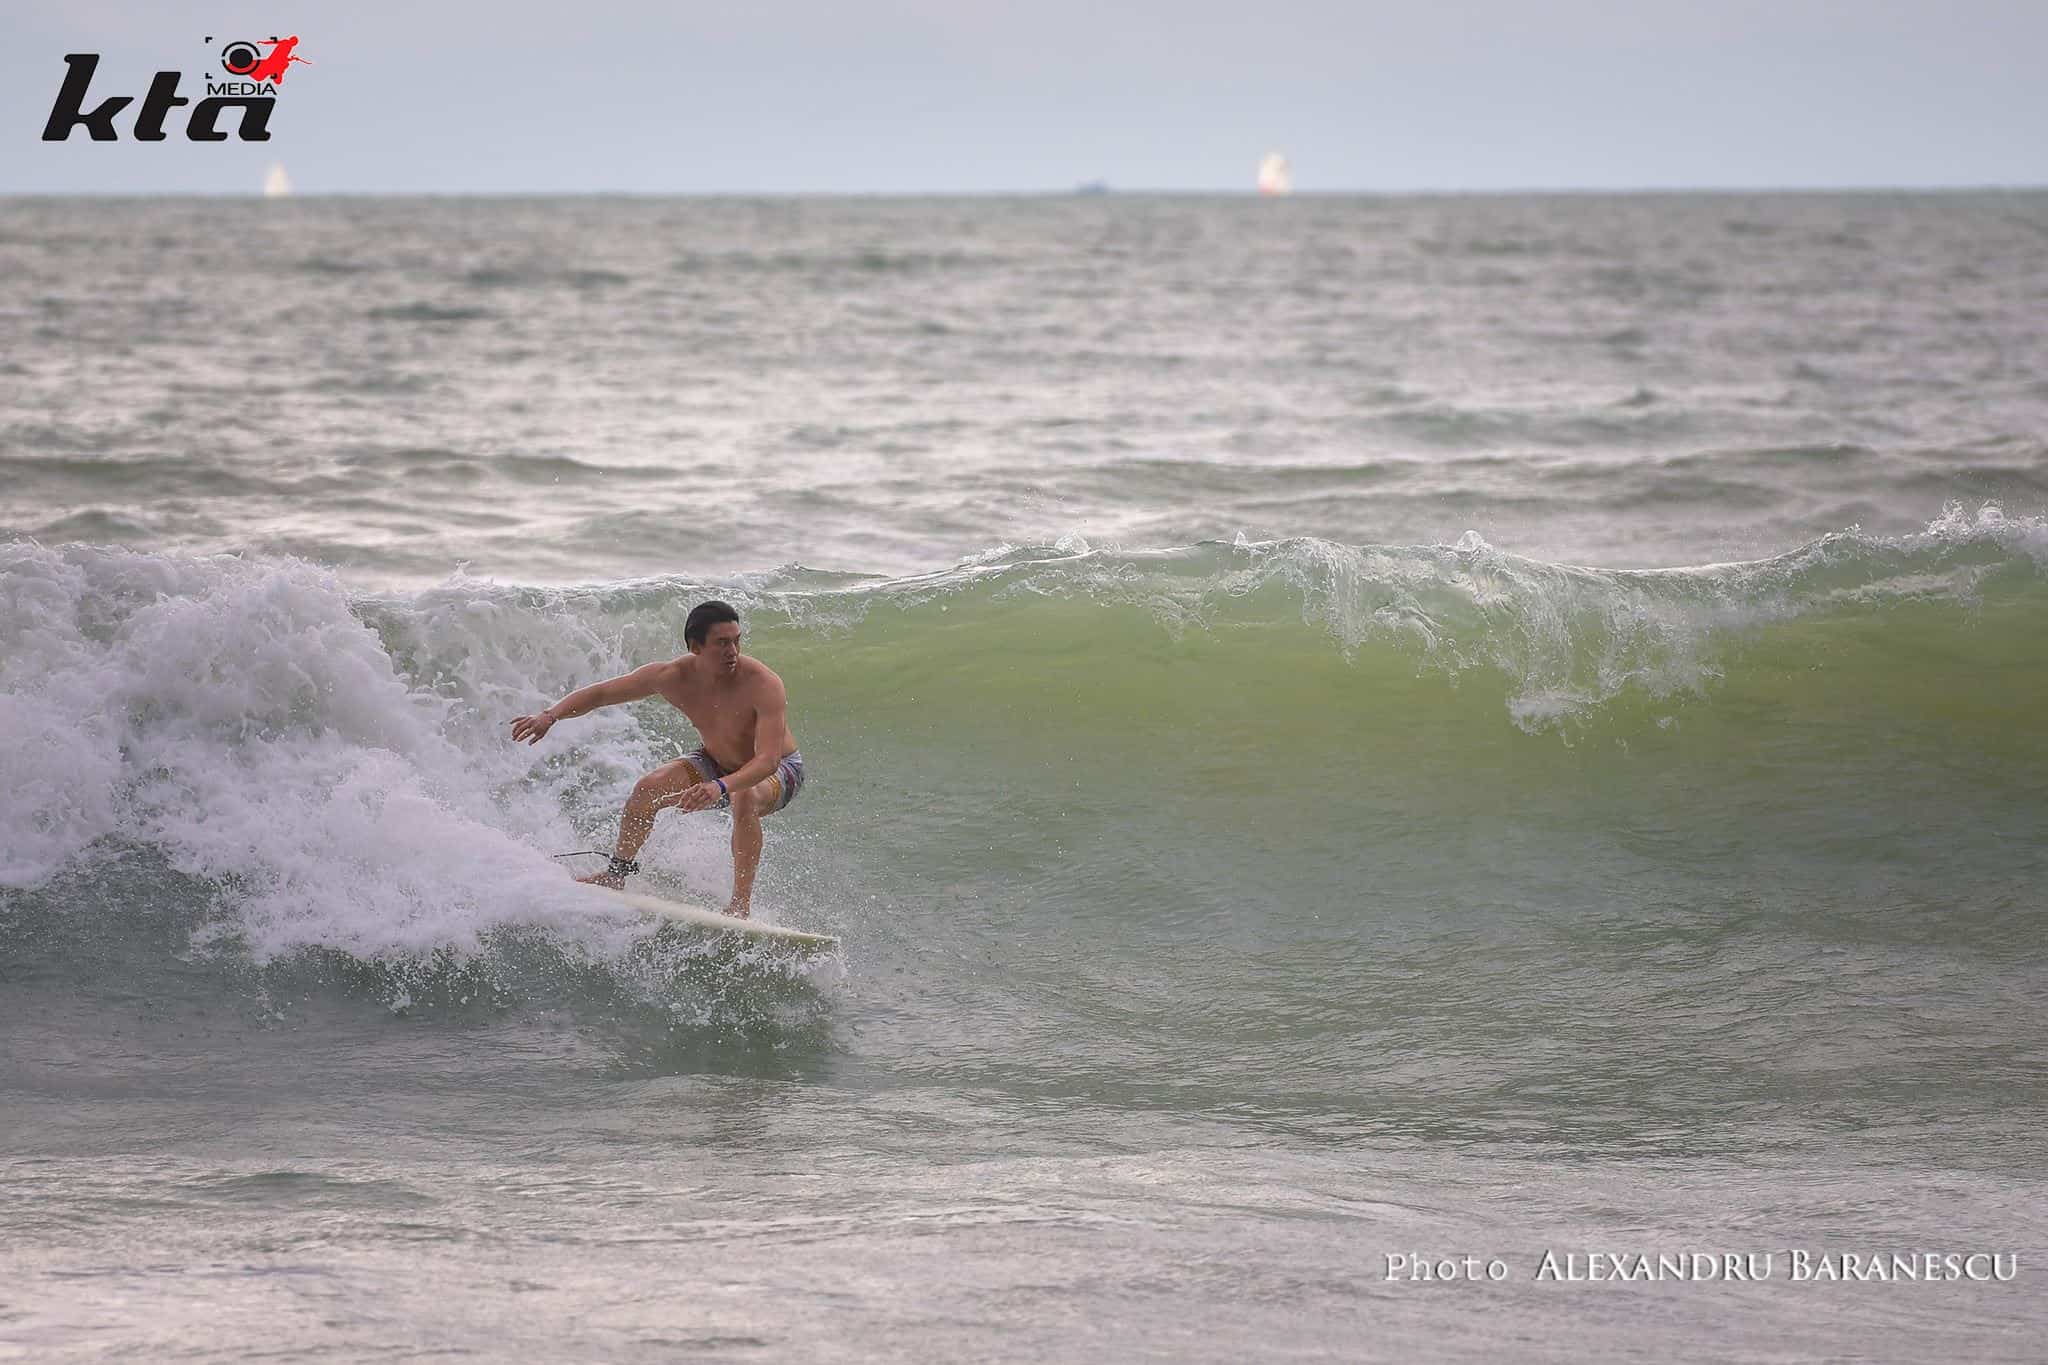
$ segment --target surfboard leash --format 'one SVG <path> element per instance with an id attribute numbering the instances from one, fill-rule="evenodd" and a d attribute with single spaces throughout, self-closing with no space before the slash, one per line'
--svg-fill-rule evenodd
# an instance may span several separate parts
<path id="1" fill-rule="evenodd" d="M 608 875 L 622 878 L 637 874 L 640 870 L 640 864 L 635 860 L 621 859 L 602 850 L 580 850 L 561 853 L 551 854 L 551 858 L 561 858 L 589 855 L 609 857 L 610 861 L 607 871 Z"/>

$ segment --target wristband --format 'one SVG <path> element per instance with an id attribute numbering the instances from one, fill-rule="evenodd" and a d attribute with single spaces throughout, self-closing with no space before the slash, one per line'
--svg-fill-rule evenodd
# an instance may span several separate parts
<path id="1" fill-rule="evenodd" d="M 714 781 L 721 791 L 720 807 L 729 806 L 730 798 L 730 792 L 722 778 L 714 778 Z"/>

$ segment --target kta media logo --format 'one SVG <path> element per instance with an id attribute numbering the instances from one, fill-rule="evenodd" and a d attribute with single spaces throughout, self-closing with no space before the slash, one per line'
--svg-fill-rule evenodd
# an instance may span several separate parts
<path id="1" fill-rule="evenodd" d="M 164 120 L 172 109 L 192 104 L 185 132 L 189 141 L 225 141 L 229 135 L 217 126 L 224 109 L 239 108 L 238 134 L 242 141 L 269 141 L 268 119 L 275 105 L 278 88 L 291 64 L 313 64 L 294 53 L 300 37 L 228 41 L 220 50 L 221 67 L 233 80 L 204 80 L 207 97 L 195 103 L 177 94 L 182 72 L 158 70 L 136 114 L 132 133 L 136 141 L 165 141 Z M 88 111 L 84 104 L 100 55 L 95 53 L 66 54 L 67 73 L 41 137 L 46 141 L 65 141 L 76 127 L 84 126 L 93 141 L 118 141 L 113 118 L 134 100 L 132 96 L 110 97 Z"/>
<path id="2" fill-rule="evenodd" d="M 299 40 L 297 34 L 281 40 L 274 36 L 267 40 L 272 49 L 267 55 L 259 51 L 257 43 L 239 40 L 228 43 L 223 49 L 221 58 L 223 69 L 252 83 L 280 83 L 291 63 L 312 64 L 293 54 Z"/>

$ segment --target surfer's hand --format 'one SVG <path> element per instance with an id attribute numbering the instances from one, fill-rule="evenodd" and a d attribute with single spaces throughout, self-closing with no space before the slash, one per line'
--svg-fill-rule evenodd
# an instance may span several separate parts
<path id="1" fill-rule="evenodd" d="M 511 722 L 513 742 L 537 743 L 548 731 L 556 719 L 547 709 L 533 715 L 517 717 Z"/>
<path id="2" fill-rule="evenodd" d="M 693 812 L 714 807 L 724 798 L 719 786 L 714 783 L 700 783 L 685 790 L 678 799 L 677 808 L 685 812 Z"/>

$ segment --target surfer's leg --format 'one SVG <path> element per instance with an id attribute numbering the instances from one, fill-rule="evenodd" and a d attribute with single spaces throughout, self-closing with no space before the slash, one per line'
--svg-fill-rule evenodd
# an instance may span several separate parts
<path id="1" fill-rule="evenodd" d="M 781 803 L 781 786 L 777 777 L 771 776 L 754 786 L 733 796 L 731 803 L 733 822 L 732 849 L 734 869 L 734 891 L 725 913 L 744 918 L 749 915 L 751 894 L 763 847 L 762 816 L 774 811 Z"/>
<path id="2" fill-rule="evenodd" d="M 650 835 L 656 814 L 679 799 L 682 793 L 705 780 L 689 759 L 677 759 L 650 772 L 637 783 L 625 804 L 614 856 L 618 860 L 632 860 Z M 613 876 L 608 870 L 577 880 L 618 889 L 624 885 L 623 877 Z"/>

